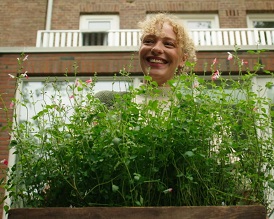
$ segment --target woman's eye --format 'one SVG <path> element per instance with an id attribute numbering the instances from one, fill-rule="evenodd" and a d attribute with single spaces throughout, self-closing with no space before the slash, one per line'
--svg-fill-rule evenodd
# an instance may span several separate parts
<path id="1" fill-rule="evenodd" d="M 171 48 L 175 47 L 175 44 L 172 42 L 165 42 L 165 46 L 168 47 L 173 47 Z"/>
<path id="2" fill-rule="evenodd" d="M 144 39 L 143 42 L 145 44 L 151 44 L 155 41 L 152 39 Z"/>

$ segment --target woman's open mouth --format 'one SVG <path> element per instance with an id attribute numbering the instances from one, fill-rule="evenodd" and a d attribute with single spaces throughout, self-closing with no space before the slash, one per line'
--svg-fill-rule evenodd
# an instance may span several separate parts
<path id="1" fill-rule="evenodd" d="M 164 64 L 169 63 L 167 61 L 161 58 L 155 57 L 150 57 L 145 60 L 150 64 L 154 65 L 155 64 Z"/>

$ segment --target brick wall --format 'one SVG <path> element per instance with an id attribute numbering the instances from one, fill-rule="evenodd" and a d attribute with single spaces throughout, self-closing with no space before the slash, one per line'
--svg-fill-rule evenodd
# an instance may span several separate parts
<path id="1" fill-rule="evenodd" d="M 35 46 L 37 30 L 41 29 L 45 29 L 46 10 L 47 6 L 47 0 L 11 0 L 1 0 L 0 3 L 0 47 L 9 46 L 20 46 L 24 47 L 31 46 Z"/>
<path id="2" fill-rule="evenodd" d="M 4 159 L 8 159 L 8 148 L 10 137 L 9 133 L 9 129 L 5 129 L 5 128 L 8 124 L 8 120 L 12 121 L 12 117 L 13 109 L 10 109 L 10 104 L 13 97 L 14 99 L 15 93 L 15 81 L 10 78 L 8 74 L 12 72 L 13 73 L 17 72 L 16 71 L 16 59 L 13 55 L 8 59 L 1 59 L 3 58 L 0 54 L 0 111 L 0 161 Z M 0 178 L 4 177 L 3 173 L 5 172 L 4 167 L 5 169 L 5 165 L 1 164 L 0 165 Z M 1 200 L 4 194 L 4 190 L 0 187 L 0 200 Z M 3 209 L 0 205 L 0 218 L 2 217 L 2 213 Z"/>
<path id="3" fill-rule="evenodd" d="M 74 74 L 73 66 L 75 62 L 78 66 L 78 76 L 87 76 L 94 75 L 94 73 L 100 73 L 100 75 L 109 76 L 116 74 L 123 68 L 129 69 L 130 65 L 130 72 L 134 75 L 142 75 L 140 65 L 139 67 L 138 53 L 134 51 L 132 52 L 124 52 L 116 53 L 116 57 L 110 52 L 103 52 L 83 53 L 79 52 L 71 53 L 28 53 L 29 57 L 27 61 L 24 64 L 23 72 L 27 70 L 30 77 L 53 76 L 63 76 L 66 72 L 70 74 Z M 210 75 L 210 66 L 215 58 L 217 58 L 219 69 L 224 72 L 230 72 L 237 73 L 238 67 L 234 60 L 230 61 L 226 60 L 228 55 L 226 51 L 198 51 L 197 56 L 198 60 L 194 70 L 197 74 L 204 74 L 205 70 Z M 0 55 L 0 78 L 1 76 L 0 85 L 0 94 L 4 92 L 6 100 L 10 100 L 14 95 L 15 84 L 10 78 L 8 74 L 16 75 L 17 69 L 17 58 L 20 54 L 11 54 L 4 54 Z M 274 53 L 270 50 L 269 52 L 260 53 L 260 62 L 264 65 L 266 70 L 274 71 Z M 239 58 L 249 62 L 243 69 L 247 68 L 252 69 L 254 65 L 258 60 L 258 56 L 254 55 L 250 56 L 250 54 L 244 51 L 238 51 Z M 205 68 L 205 63 L 208 66 Z M 1 109 L 4 107 L 0 105 Z M 8 104 L 11 101 L 7 101 Z"/>
<path id="4" fill-rule="evenodd" d="M 219 15 L 220 28 L 235 28 L 240 27 L 244 28 L 247 26 L 246 21 L 246 13 L 274 13 L 274 0 L 262 0 L 258 1 L 252 0 L 206 0 L 187 0 L 183 1 L 175 0 L 119 0 L 115 1 L 111 0 L 90 1 L 82 0 L 69 0 L 63 1 L 53 0 L 52 29 L 79 29 L 79 18 L 81 14 L 119 14 L 120 18 L 120 28 L 127 28 L 132 29 L 137 28 L 138 21 L 143 20 L 147 13 L 155 13 L 160 11 L 176 13 L 195 13 L 199 14 L 203 13 L 215 13 Z M 0 0 L 0 47 L 7 46 L 35 46 L 37 30 L 41 30 L 45 29 L 47 5 L 47 0 Z"/>

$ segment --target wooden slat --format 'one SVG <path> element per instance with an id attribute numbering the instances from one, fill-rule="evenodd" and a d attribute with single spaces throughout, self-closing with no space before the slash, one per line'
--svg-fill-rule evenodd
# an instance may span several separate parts
<path id="1" fill-rule="evenodd" d="M 41 47 L 41 42 L 42 32 L 40 31 L 37 32 L 36 46 L 37 47 Z"/>
<path id="2" fill-rule="evenodd" d="M 254 30 L 254 42 L 255 40 L 254 44 L 256 45 L 260 43 L 259 34 L 258 30 Z"/>
<path id="3" fill-rule="evenodd" d="M 43 47 L 48 47 L 49 37 L 49 33 L 46 32 L 42 34 L 43 38 L 42 36 Z"/>
<path id="4" fill-rule="evenodd" d="M 205 44 L 205 35 L 204 31 L 199 31 L 199 39 L 200 45 L 204 46 Z"/>
<path id="5" fill-rule="evenodd" d="M 212 41 L 210 31 L 206 31 L 205 34 L 206 41 L 206 45 L 208 46 L 212 45 L 211 39 Z"/>
<path id="6" fill-rule="evenodd" d="M 55 35 L 55 42 L 54 46 L 57 47 L 59 47 L 60 43 L 60 34 L 58 31 Z"/>
<path id="7" fill-rule="evenodd" d="M 234 46 L 236 42 L 235 41 L 234 35 L 234 31 L 229 31 L 229 38 L 230 44 L 228 45 Z"/>
<path id="8" fill-rule="evenodd" d="M 235 37 L 236 45 L 242 45 L 241 42 L 241 36 L 239 31 L 235 31 Z"/>
<path id="9" fill-rule="evenodd" d="M 67 34 L 66 47 L 71 47 L 72 43 L 72 32 L 68 32 Z"/>
<path id="10" fill-rule="evenodd" d="M 194 31 L 193 34 L 193 40 L 195 45 L 200 45 L 199 34 L 198 36 L 198 31 Z"/>
<path id="11" fill-rule="evenodd" d="M 255 43 L 254 34 L 252 31 L 248 30 L 247 33 L 248 46 L 249 45 L 253 45 Z"/>
<path id="12" fill-rule="evenodd" d="M 77 47 L 78 45 L 78 37 L 79 33 L 77 32 L 73 32 L 73 47 Z"/>
<path id="13" fill-rule="evenodd" d="M 221 31 L 218 31 L 217 34 L 218 38 L 217 36 L 218 44 L 219 45 L 224 45 L 223 42 L 223 36 Z"/>
<path id="14" fill-rule="evenodd" d="M 125 46 L 126 44 L 126 36 L 125 32 L 121 32 L 120 35 L 121 33 L 121 45 L 119 46 Z"/>
<path id="15" fill-rule="evenodd" d="M 114 33 L 113 32 L 109 32 L 108 35 L 108 46 L 114 46 Z"/>
<path id="16" fill-rule="evenodd" d="M 138 33 L 139 32 L 135 31 L 131 34 L 134 34 L 132 35 L 133 39 L 133 44 L 131 45 L 135 46 L 138 46 L 139 45 L 139 41 L 140 39 L 138 37 Z"/>
<path id="17" fill-rule="evenodd" d="M 246 31 L 241 31 L 241 38 L 242 44 L 240 45 L 247 45 L 247 42 Z"/>
<path id="18" fill-rule="evenodd" d="M 218 46 L 218 40 L 216 31 L 212 31 L 211 33 L 211 37 L 212 45 L 216 46 L 217 44 Z"/>
<path id="19" fill-rule="evenodd" d="M 132 38 L 132 32 L 126 32 L 126 46 L 131 46 L 132 45 L 132 41 L 131 36 Z"/>
<path id="20" fill-rule="evenodd" d="M 263 31 L 259 31 L 260 39 L 261 45 L 266 45 L 265 32 Z"/>
<path id="21" fill-rule="evenodd" d="M 99 207 L 75 208 L 51 208 L 15 209 L 11 209 L 9 213 L 8 219 L 79 219 L 148 219 L 266 219 L 266 212 L 264 206 L 213 206 L 191 207 L 184 207 L 131 207 L 125 208 Z"/>
<path id="22" fill-rule="evenodd" d="M 229 45 L 229 41 L 228 32 L 227 31 L 223 31 L 224 45 Z"/>
<path id="23" fill-rule="evenodd" d="M 272 45 L 271 32 L 269 31 L 265 31 L 266 33 L 266 44 L 268 45 Z"/>
<path id="24" fill-rule="evenodd" d="M 66 43 L 66 34 L 67 33 L 63 32 L 61 34 L 61 42 L 60 46 L 63 47 L 65 47 Z"/>
<path id="25" fill-rule="evenodd" d="M 49 47 L 53 47 L 54 43 L 54 33 L 52 32 L 50 33 L 49 34 L 49 41 L 48 45 Z"/>

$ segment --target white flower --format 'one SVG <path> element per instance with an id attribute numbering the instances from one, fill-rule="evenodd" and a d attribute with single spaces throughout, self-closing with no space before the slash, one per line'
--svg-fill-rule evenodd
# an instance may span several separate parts
<path id="1" fill-rule="evenodd" d="M 15 78 L 15 76 L 10 74 L 7 74 L 11 77 L 9 78 Z"/>

